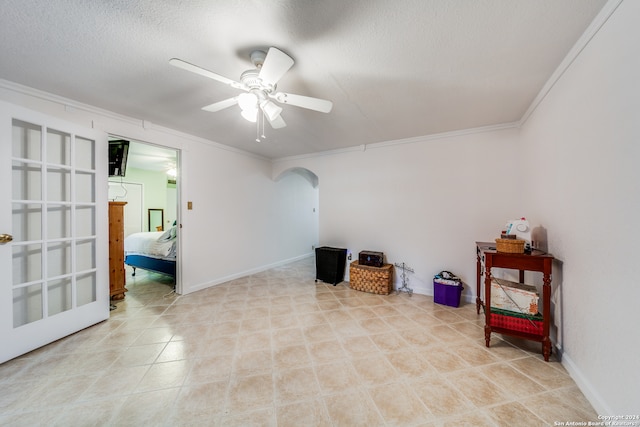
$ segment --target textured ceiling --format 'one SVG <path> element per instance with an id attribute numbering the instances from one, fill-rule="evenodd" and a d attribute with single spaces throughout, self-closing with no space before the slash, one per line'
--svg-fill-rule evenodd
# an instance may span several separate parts
<path id="1" fill-rule="evenodd" d="M 0 78 L 269 157 L 276 158 L 518 121 L 571 48 L 607 1 L 603 0 L 326 0 L 110 0 L 2 0 L 0 23 Z M 253 67 L 248 58 L 253 49 L 274 46 L 289 54 L 296 62 L 278 84 L 280 91 L 328 99 L 335 103 L 331 113 L 325 114 L 286 105 L 282 114 L 288 126 L 274 131 L 267 124 L 265 141 L 256 143 L 256 126 L 241 118 L 238 106 L 211 114 L 200 107 L 240 94 L 237 89 L 169 65 L 169 58 L 177 57 L 237 81 L 242 72 Z"/>

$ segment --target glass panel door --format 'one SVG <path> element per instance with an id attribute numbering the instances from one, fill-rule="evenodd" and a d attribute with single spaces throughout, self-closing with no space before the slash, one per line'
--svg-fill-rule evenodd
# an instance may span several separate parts
<path id="1" fill-rule="evenodd" d="M 101 192 L 97 182 L 106 182 L 106 135 L 92 130 L 81 129 L 81 137 L 75 125 L 65 123 L 1 102 L 3 123 L 0 129 L 0 137 L 11 140 L 11 144 L 0 144 L 3 170 L 10 170 L 9 185 L 0 186 L 0 234 L 10 235 L 13 240 L 0 244 L 0 267 L 10 265 L 9 285 L 0 291 L 0 307 L 6 315 L 0 318 L 0 331 L 3 343 L 19 342 L 0 351 L 0 362 L 60 338 L 108 317 L 108 284 L 106 262 L 106 184 Z"/>

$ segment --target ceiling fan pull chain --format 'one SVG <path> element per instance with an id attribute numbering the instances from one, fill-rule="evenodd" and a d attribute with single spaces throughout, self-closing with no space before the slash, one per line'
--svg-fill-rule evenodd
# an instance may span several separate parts
<path id="1" fill-rule="evenodd" d="M 265 132 L 264 133 L 265 125 L 266 116 L 262 110 L 261 109 L 262 115 L 262 133 L 261 137 L 264 139 L 266 139 Z"/>

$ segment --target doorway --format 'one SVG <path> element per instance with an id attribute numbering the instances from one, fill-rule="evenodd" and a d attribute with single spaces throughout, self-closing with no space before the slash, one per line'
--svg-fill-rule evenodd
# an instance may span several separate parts
<path id="1" fill-rule="evenodd" d="M 129 147 L 124 176 L 109 177 L 109 200 L 122 201 L 127 202 L 124 209 L 125 251 L 129 241 L 139 238 L 152 239 L 151 233 L 173 232 L 174 246 L 178 246 L 179 233 L 174 231 L 179 227 L 179 182 L 178 177 L 180 154 L 179 150 L 147 142 L 129 139 L 121 136 L 110 135 L 109 140 L 129 140 Z M 136 280 L 135 274 L 153 274 L 159 272 L 167 273 L 166 268 L 155 269 L 155 260 L 151 259 L 151 264 L 144 262 L 134 269 L 130 266 L 126 267 L 126 278 L 127 284 Z M 179 277 L 179 254 L 175 251 L 171 254 L 149 254 L 148 257 L 166 261 L 173 256 L 174 262 L 175 292 L 182 293 Z M 163 281 L 168 280 L 164 276 Z"/>

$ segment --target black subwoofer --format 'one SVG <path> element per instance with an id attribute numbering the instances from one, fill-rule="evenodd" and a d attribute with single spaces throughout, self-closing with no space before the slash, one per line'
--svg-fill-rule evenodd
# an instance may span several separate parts
<path id="1" fill-rule="evenodd" d="M 315 248 L 316 262 L 316 282 L 320 280 L 326 283 L 330 283 L 334 285 L 343 281 L 346 263 L 346 257 L 347 249 L 328 247 L 327 246 Z"/>

